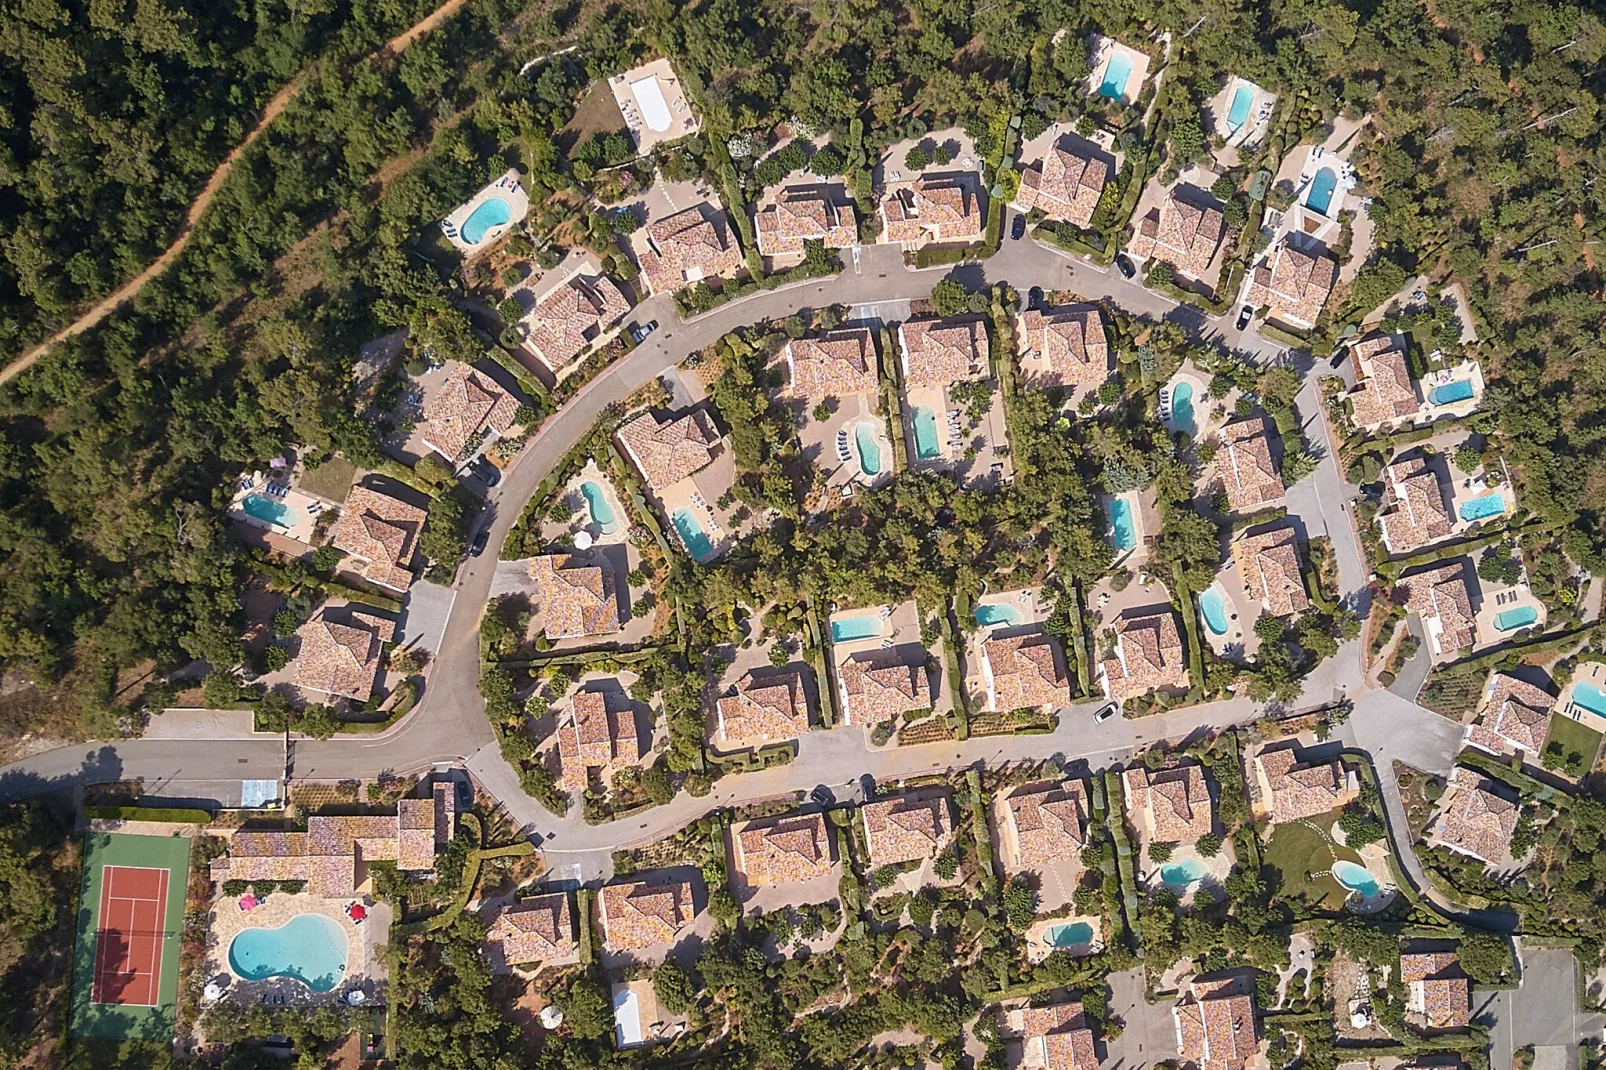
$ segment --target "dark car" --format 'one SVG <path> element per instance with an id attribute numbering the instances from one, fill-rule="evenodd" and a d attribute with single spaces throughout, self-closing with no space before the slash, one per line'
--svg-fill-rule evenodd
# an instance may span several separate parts
<path id="1" fill-rule="evenodd" d="M 813 802 L 821 806 L 831 806 L 835 801 L 835 797 L 831 790 L 827 786 L 822 784 L 815 787 L 810 794 L 809 798 Z"/>
<path id="2" fill-rule="evenodd" d="M 1241 331 L 1247 327 L 1253 315 L 1253 310 L 1252 306 L 1245 304 L 1241 309 L 1237 321 L 1236 328 Z"/>
<path id="3" fill-rule="evenodd" d="M 488 487 L 494 487 L 498 485 L 501 479 L 500 469 L 482 457 L 473 462 L 470 468 L 471 473 Z"/>
<path id="4" fill-rule="evenodd" d="M 1029 289 L 1027 297 L 1027 310 L 1035 309 L 1040 310 L 1044 307 L 1044 292 L 1042 287 L 1034 286 Z"/>
<path id="5" fill-rule="evenodd" d="M 1012 240 L 1019 240 L 1025 236 L 1026 230 L 1026 225 L 1025 218 L 1018 214 L 1014 217 L 1011 229 L 1011 236 Z"/>
<path id="6" fill-rule="evenodd" d="M 1130 258 L 1124 254 L 1120 254 L 1115 259 L 1115 265 L 1124 278 L 1131 279 L 1136 275 L 1136 269 Z"/>
<path id="7" fill-rule="evenodd" d="M 653 320 L 644 325 L 632 325 L 629 329 L 632 336 L 638 345 L 644 341 L 651 333 L 657 329 L 659 325 L 657 321 Z"/>
<path id="8" fill-rule="evenodd" d="M 1110 702 L 1098 709 L 1094 714 L 1093 719 L 1095 723 L 1101 723 L 1109 719 L 1117 713 L 1119 709 L 1118 703 Z"/>
<path id="9" fill-rule="evenodd" d="M 471 556 L 477 557 L 481 555 L 486 548 L 488 542 L 489 534 L 488 530 L 481 530 L 474 537 L 470 545 L 469 552 Z"/>

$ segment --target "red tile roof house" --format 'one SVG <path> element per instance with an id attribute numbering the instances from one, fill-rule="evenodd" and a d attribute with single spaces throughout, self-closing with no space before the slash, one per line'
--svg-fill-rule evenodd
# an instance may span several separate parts
<path id="1" fill-rule="evenodd" d="M 1358 796 L 1358 788 L 1352 784 L 1352 777 L 1337 760 L 1321 763 L 1300 762 L 1294 745 L 1264 749 L 1253 762 L 1260 803 L 1275 823 L 1293 822 L 1330 813 Z"/>
<path id="2" fill-rule="evenodd" d="M 956 382 L 988 377 L 989 343 L 985 327 L 979 319 L 966 319 L 933 319 L 911 320 L 900 325 L 898 330 L 903 387 L 907 390 L 927 387 L 944 388 Z"/>
<path id="3" fill-rule="evenodd" d="M 1475 617 L 1470 586 L 1466 574 L 1467 561 L 1463 558 L 1402 577 L 1396 581 L 1396 598 L 1401 587 L 1405 591 L 1407 610 L 1419 615 L 1428 638 L 1431 654 L 1438 659 L 1453 657 L 1461 650 L 1472 646 L 1475 638 Z"/>
<path id="4" fill-rule="evenodd" d="M 1187 688 L 1189 679 L 1185 653 L 1174 613 L 1165 611 L 1118 618 L 1114 625 L 1114 656 L 1102 660 L 1099 670 L 1099 682 L 1106 697 L 1120 700 L 1140 696 L 1159 689 L 1177 690 Z"/>
<path id="5" fill-rule="evenodd" d="M 716 703 L 716 736 L 722 747 L 729 748 L 755 747 L 774 742 L 795 739 L 809 731 L 809 709 L 801 673 L 795 670 L 766 674 L 756 679 L 750 673 L 737 683 L 734 695 L 719 698 Z"/>
<path id="6" fill-rule="evenodd" d="M 600 891 L 600 917 L 605 946 L 612 951 L 637 951 L 672 942 L 679 931 L 695 917 L 693 890 L 689 881 L 650 882 L 640 880 L 606 885 Z"/>
<path id="7" fill-rule="evenodd" d="M 1284 485 L 1272 458 L 1270 422 L 1265 417 L 1252 416 L 1230 422 L 1221 428 L 1219 448 L 1214 462 L 1216 470 L 1222 480 L 1232 512 L 1249 515 L 1284 498 Z"/>
<path id="8" fill-rule="evenodd" d="M 578 792 L 585 790 L 593 771 L 601 772 L 619 765 L 636 765 L 643 759 L 633 706 L 619 698 L 611 705 L 606 691 L 581 690 L 573 697 L 571 722 L 557 729 L 560 781 L 565 791 Z"/>
<path id="9" fill-rule="evenodd" d="M 1243 535 L 1234 540 L 1233 556 L 1244 588 L 1250 599 L 1259 603 L 1263 612 L 1272 616 L 1283 617 L 1306 610 L 1309 604 L 1297 547 L 1297 533 L 1292 526 L 1283 526 L 1252 535 Z"/>
<path id="10" fill-rule="evenodd" d="M 979 198 L 973 188 L 975 175 L 924 175 L 912 183 L 889 189 L 879 208 L 883 224 L 883 242 L 908 244 L 976 242 L 982 238 L 984 227 L 984 217 Z"/>
<path id="11" fill-rule="evenodd" d="M 549 640 L 555 640 L 614 634 L 620 630 L 617 598 L 611 568 L 582 564 L 578 556 L 555 554 L 530 558 L 529 568 L 543 621 L 543 632 Z"/>
<path id="12" fill-rule="evenodd" d="M 771 258 L 802 257 L 806 240 L 819 240 L 828 249 L 845 249 L 858 241 L 857 217 L 847 198 L 845 186 L 838 183 L 791 186 L 780 189 L 772 202 L 754 215 L 756 240 L 760 254 Z"/>
<path id="13" fill-rule="evenodd" d="M 989 639 L 982 644 L 981 671 L 990 711 L 1005 712 L 1027 708 L 1052 710 L 1070 704 L 1070 691 L 1066 675 L 1061 666 L 1052 640 L 1045 633 L 1038 632 L 1014 637 Z"/>
<path id="14" fill-rule="evenodd" d="M 1304 253 L 1284 243 L 1272 249 L 1267 258 L 1251 271 L 1246 303 L 1270 309 L 1270 316 L 1302 329 L 1312 329 L 1336 281 L 1337 263 L 1328 256 Z"/>
<path id="15" fill-rule="evenodd" d="M 659 220 L 646 228 L 646 248 L 640 251 L 638 259 L 642 277 L 650 294 L 673 293 L 704 279 L 732 276 L 744 267 L 744 258 L 722 212 L 709 204 L 703 204 Z"/>
<path id="16" fill-rule="evenodd" d="M 302 690 L 365 702 L 371 697 L 382 659 L 383 644 L 393 640 L 396 622 L 353 608 L 338 614 L 341 619 L 331 619 L 326 606 L 298 629 L 299 648 L 294 661 L 295 682 Z"/>
<path id="17" fill-rule="evenodd" d="M 1496 793 L 1495 783 L 1464 767 L 1455 767 L 1441 805 L 1441 812 L 1429 830 L 1429 842 L 1444 846 L 1455 852 L 1478 860 L 1491 867 L 1502 863 L 1520 815 L 1520 805 Z"/>
<path id="18" fill-rule="evenodd" d="M 1206 197 L 1203 191 L 1190 189 L 1185 200 L 1179 187 L 1168 192 L 1160 205 L 1139 221 L 1132 241 L 1128 243 L 1128 250 L 1135 255 L 1168 263 L 1180 274 L 1195 279 L 1203 278 L 1220 245 L 1225 231 L 1222 213 L 1218 208 L 1201 206 L 1192 202 Z"/>
<path id="19" fill-rule="evenodd" d="M 511 967 L 538 964 L 543 967 L 573 964 L 579 961 L 578 945 L 575 938 L 574 918 L 568 892 L 558 892 L 524 899 L 492 910 L 484 918 L 488 926 L 485 938 L 485 951 L 494 971 L 500 972 Z"/>
<path id="20" fill-rule="evenodd" d="M 1111 354 L 1100 310 L 1071 306 L 1059 306 L 1044 310 L 1030 309 L 1020 314 L 1017 320 L 1022 352 L 1020 359 L 1023 383 L 1027 388 L 1040 390 L 1065 389 L 1067 402 L 1077 402 L 1083 394 L 1096 391 L 1110 377 Z"/>
<path id="21" fill-rule="evenodd" d="M 870 331 L 864 328 L 848 328 L 813 337 L 789 340 L 782 350 L 790 391 L 795 395 L 816 402 L 828 397 L 845 397 L 877 394 L 880 389 L 875 346 Z"/>
<path id="22" fill-rule="evenodd" d="M 621 426 L 616 433 L 616 438 L 652 491 L 658 492 L 691 475 L 711 462 L 722 441 L 701 409 L 693 409 L 678 417 L 661 422 L 649 412 Z"/>
<path id="23" fill-rule="evenodd" d="M 1001 834 L 1002 854 L 1006 870 L 1038 869 L 1060 859 L 1079 860 L 1081 851 L 1086 842 L 1086 827 L 1091 812 L 1086 785 L 1081 779 L 1068 779 L 1060 783 L 1023 786 L 1014 790 L 1006 799 Z"/>
<path id="24" fill-rule="evenodd" d="M 1482 724 L 1468 729 L 1467 740 L 1496 754 L 1523 753 L 1529 755 L 1539 754 L 1547 737 L 1555 700 L 1546 690 L 1504 673 L 1493 672 L 1485 688 L 1481 704 Z"/>
<path id="25" fill-rule="evenodd" d="M 1203 1070 L 1241 1070 L 1258 1053 L 1259 1039 L 1253 999 L 1239 979 L 1222 981 L 1193 981 L 1173 1011 L 1177 1029 L 1178 1051 L 1184 1062 L 1193 1064 Z"/>
<path id="26" fill-rule="evenodd" d="M 1099 1070 L 1093 1036 L 1080 1001 L 1069 1001 L 1042 1007 L 1014 1008 L 1003 1013 L 1000 1029 L 1003 1036 L 1020 1039 L 1023 1048 L 1020 1067 L 1032 1070 Z"/>
<path id="27" fill-rule="evenodd" d="M 1078 148 L 1066 139 L 1050 148 L 1043 160 L 1025 166 L 1014 204 L 1022 213 L 1040 209 L 1049 218 L 1070 223 L 1079 228 L 1088 228 L 1097 205 L 1110 176 L 1107 162 L 1090 149 Z"/>
<path id="28" fill-rule="evenodd" d="M 954 832 L 948 794 L 944 792 L 923 798 L 912 795 L 904 795 L 865 804 L 861 807 L 871 864 L 876 867 L 920 861 L 936 858 L 951 842 Z"/>
<path id="29" fill-rule="evenodd" d="M 925 663 L 905 663 L 894 650 L 852 655 L 841 664 L 838 674 L 843 700 L 844 723 L 871 726 L 904 714 L 932 709 L 933 701 Z"/>
<path id="30" fill-rule="evenodd" d="M 1144 766 L 1135 766 L 1122 773 L 1128 815 L 1145 843 L 1193 843 L 1214 830 L 1214 809 L 1202 767 L 1189 764 L 1151 774 Z"/>
<path id="31" fill-rule="evenodd" d="M 1445 488 L 1435 467 L 1424 457 L 1415 457 L 1389 465 L 1384 471 L 1384 497 L 1377 519 L 1385 546 L 1391 554 L 1407 554 L 1451 534 L 1455 522 L 1445 495 Z"/>
<path id="32" fill-rule="evenodd" d="M 1357 427 L 1369 430 L 1416 416 L 1420 410 L 1421 404 L 1407 367 L 1405 354 L 1389 334 L 1371 334 L 1351 346 L 1350 355 L 1356 385 L 1349 395 L 1352 420 Z"/>
<path id="33" fill-rule="evenodd" d="M 331 535 L 331 543 L 348 556 L 343 568 L 350 567 L 369 582 L 400 592 L 408 590 L 414 578 L 411 567 L 426 517 L 426 510 L 359 485 L 350 491 Z"/>
<path id="34" fill-rule="evenodd" d="M 605 275 L 588 276 L 576 274 L 541 298 L 519 323 L 527 346 L 555 373 L 568 367 L 584 351 L 608 337 L 621 318 L 630 310 L 630 305 L 612 281 Z"/>
<path id="35" fill-rule="evenodd" d="M 1470 998 L 1469 981 L 1460 967 L 1456 953 L 1402 954 L 1400 961 L 1400 980 L 1408 987 L 1407 1010 L 1421 1017 L 1423 1026 L 1429 1031 L 1466 1029 L 1470 1024 Z"/>
<path id="36" fill-rule="evenodd" d="M 802 882 L 830 875 L 835 864 L 833 838 L 823 816 L 817 813 L 756 820 L 737 827 L 732 832 L 733 866 L 749 886 L 755 888 Z"/>
<path id="37" fill-rule="evenodd" d="M 517 400 L 492 379 L 467 364 L 455 362 L 444 382 L 424 403 L 421 440 L 452 464 L 467 460 L 466 454 L 487 438 L 505 433 L 512 424 L 519 406 Z"/>

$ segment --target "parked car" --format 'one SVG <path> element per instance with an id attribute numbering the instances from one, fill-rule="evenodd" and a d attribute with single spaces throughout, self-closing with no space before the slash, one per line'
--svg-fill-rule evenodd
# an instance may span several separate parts
<path id="1" fill-rule="evenodd" d="M 1253 315 L 1253 306 L 1245 304 L 1241 309 L 1237 320 L 1236 327 L 1240 331 L 1247 327 Z"/>
<path id="2" fill-rule="evenodd" d="M 815 787 L 810 794 L 810 800 L 821 806 L 831 806 L 835 801 L 834 795 L 826 785 L 821 784 Z"/>
<path id="3" fill-rule="evenodd" d="M 1016 214 L 1013 220 L 1011 230 L 1011 236 L 1012 240 L 1020 240 L 1025 236 L 1026 230 L 1026 224 L 1024 216 Z"/>
<path id="4" fill-rule="evenodd" d="M 1136 269 L 1129 257 L 1124 254 L 1119 254 L 1115 259 L 1115 265 L 1124 278 L 1131 279 L 1136 275 Z"/>
<path id="5" fill-rule="evenodd" d="M 1043 289 L 1037 286 L 1034 286 L 1029 289 L 1027 297 L 1027 310 L 1035 309 L 1040 310 L 1044 307 L 1045 301 L 1045 297 Z"/>
<path id="6" fill-rule="evenodd" d="M 1093 717 L 1094 723 L 1101 723 L 1113 717 L 1119 711 L 1119 705 L 1115 702 L 1109 702 L 1097 710 Z"/>
<path id="7" fill-rule="evenodd" d="M 481 555 L 486 548 L 489 536 L 489 531 L 485 529 L 481 529 L 474 537 L 470 545 L 469 552 L 471 556 L 477 557 Z"/>
<path id="8" fill-rule="evenodd" d="M 488 487 L 494 487 L 498 485 L 501 479 L 501 471 L 482 456 L 474 461 L 470 467 L 471 473 Z"/>
<path id="9" fill-rule="evenodd" d="M 638 345 L 644 341 L 651 333 L 657 329 L 659 325 L 657 321 L 653 320 L 644 325 L 632 324 L 628 329 L 632 337 Z"/>

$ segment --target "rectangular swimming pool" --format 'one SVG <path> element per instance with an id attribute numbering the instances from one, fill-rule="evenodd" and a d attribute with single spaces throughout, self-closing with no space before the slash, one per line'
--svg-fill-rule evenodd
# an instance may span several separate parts
<path id="1" fill-rule="evenodd" d="M 1234 93 L 1227 119 L 1227 126 L 1234 134 L 1243 127 L 1248 117 L 1254 98 L 1254 89 L 1247 85 L 1240 85 Z"/>
<path id="2" fill-rule="evenodd" d="M 1462 521 L 1471 522 L 1499 515 L 1505 512 L 1504 496 L 1498 492 L 1492 492 L 1464 502 L 1457 510 Z"/>
<path id="3" fill-rule="evenodd" d="M 685 509 L 676 509 L 671 516 L 672 523 L 695 561 L 704 562 L 713 556 L 714 548 L 708 537 L 691 512 Z"/>
<path id="4" fill-rule="evenodd" d="M 845 642 L 868 638 L 878 635 L 882 629 L 878 618 L 871 616 L 861 616 L 831 621 L 831 631 L 833 642 Z"/>
<path id="5" fill-rule="evenodd" d="M 241 500 L 240 505 L 244 512 L 255 519 L 283 528 L 289 528 L 293 520 L 293 513 L 285 504 L 260 494 L 250 494 Z"/>
<path id="6" fill-rule="evenodd" d="M 1130 502 L 1122 498 L 1113 498 L 1108 502 L 1107 511 L 1111 522 L 1112 540 L 1117 549 L 1124 552 L 1134 549 L 1137 544 L 1137 539 Z"/>
<path id="7" fill-rule="evenodd" d="M 935 413 L 927 407 L 921 406 L 913 409 L 912 418 L 917 458 L 924 460 L 929 460 L 940 456 L 940 445 Z"/>
<path id="8" fill-rule="evenodd" d="M 1104 77 L 1097 91 L 1099 95 L 1112 100 L 1121 100 L 1124 96 L 1126 86 L 1129 80 L 1133 65 L 1132 58 L 1123 51 L 1114 51 L 1107 64 Z"/>
<path id="9" fill-rule="evenodd" d="M 1470 379 L 1460 379 L 1447 384 L 1435 387 L 1431 390 L 1429 396 L 1432 403 L 1439 405 L 1447 405 L 1472 398 L 1474 394 L 1474 388 Z"/>
<path id="10" fill-rule="evenodd" d="M 1538 618 L 1538 610 L 1532 606 L 1521 606 L 1498 613 L 1495 618 L 1495 625 L 1498 630 L 1504 632 L 1526 627 L 1536 622 Z"/>

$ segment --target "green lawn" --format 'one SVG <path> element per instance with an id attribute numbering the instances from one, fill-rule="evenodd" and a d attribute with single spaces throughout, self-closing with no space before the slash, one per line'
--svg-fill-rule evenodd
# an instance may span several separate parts
<path id="1" fill-rule="evenodd" d="M 299 481 L 299 487 L 309 493 L 336 503 L 344 501 L 356 476 L 356 467 L 340 456 L 334 456 L 317 467 L 304 470 Z"/>
<path id="2" fill-rule="evenodd" d="M 1343 908 L 1347 892 L 1329 872 L 1334 861 L 1343 860 L 1360 863 L 1360 857 L 1352 850 L 1334 844 L 1326 832 L 1338 820 L 1339 812 L 1335 811 L 1303 821 L 1277 825 L 1263 851 L 1262 865 L 1280 872 L 1277 894 L 1285 898 L 1302 898 L 1314 909 L 1336 911 Z M 1312 872 L 1324 874 L 1312 879 Z"/>
<path id="3" fill-rule="evenodd" d="M 1576 753 L 1582 755 L 1581 773 L 1587 773 L 1593 768 L 1602 739 L 1602 734 L 1566 716 L 1558 715 L 1551 717 L 1549 732 L 1542 752 L 1547 751 L 1553 742 L 1560 744 L 1563 757 Z"/>

